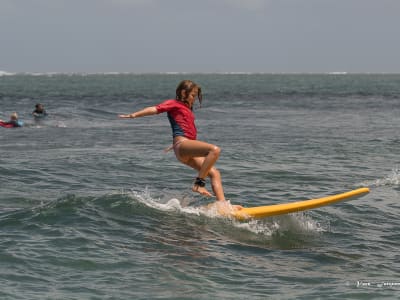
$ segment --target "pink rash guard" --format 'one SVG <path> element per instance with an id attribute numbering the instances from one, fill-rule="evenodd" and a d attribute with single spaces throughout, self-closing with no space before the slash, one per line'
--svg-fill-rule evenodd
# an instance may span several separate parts
<path id="1" fill-rule="evenodd" d="M 192 140 L 195 140 L 197 136 L 197 130 L 195 124 L 195 117 L 191 109 L 182 102 L 178 100 L 174 99 L 170 99 L 163 102 L 156 106 L 157 112 L 160 113 L 167 112 L 168 117 L 172 130 L 173 137 L 182 136 Z"/>

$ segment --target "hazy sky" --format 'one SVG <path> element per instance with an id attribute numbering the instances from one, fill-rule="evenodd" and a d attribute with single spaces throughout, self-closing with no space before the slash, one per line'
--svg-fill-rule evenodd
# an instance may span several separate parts
<path id="1" fill-rule="evenodd" d="M 400 72 L 400 0 L 0 0 L 0 70 L 11 72 L 231 72 L 332 72 L 337 71 L 360 72 Z"/>

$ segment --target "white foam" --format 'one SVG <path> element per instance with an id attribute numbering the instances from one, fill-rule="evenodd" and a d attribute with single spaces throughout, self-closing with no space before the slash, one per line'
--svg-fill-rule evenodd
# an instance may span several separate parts
<path id="1" fill-rule="evenodd" d="M 383 178 L 368 182 L 362 182 L 361 185 L 368 186 L 378 187 L 383 186 L 398 186 L 400 183 L 400 172 L 399 167 L 394 167 L 396 168 L 392 169 L 391 173 L 386 176 Z"/>
<path id="2" fill-rule="evenodd" d="M 0 69 L 0 76 L 11 76 L 16 74 L 14 73 L 7 72 L 5 71 L 1 71 Z"/>
<path id="3" fill-rule="evenodd" d="M 245 222 L 235 222 L 234 226 L 241 229 L 245 229 L 249 231 L 258 235 L 271 236 L 276 233 L 281 232 L 289 231 L 308 235 L 318 233 L 325 232 L 329 230 L 329 225 L 324 225 L 312 219 L 311 217 L 307 216 L 303 213 L 296 213 L 294 214 L 284 215 L 276 217 L 259 220 L 249 220 Z"/>
<path id="4" fill-rule="evenodd" d="M 238 229 L 248 231 L 255 234 L 269 237 L 278 232 L 290 231 L 305 234 L 313 234 L 323 232 L 329 230 L 329 224 L 327 225 L 314 220 L 309 216 L 304 213 L 297 213 L 258 220 L 250 219 L 246 221 L 239 221 L 229 216 L 234 209 L 229 201 L 222 203 L 217 202 L 210 204 L 207 206 L 196 207 L 188 206 L 182 206 L 181 201 L 176 198 L 172 198 L 165 203 L 161 203 L 159 198 L 158 200 L 151 197 L 150 193 L 147 189 L 141 192 L 131 191 L 131 193 L 136 200 L 149 207 L 162 211 L 174 211 L 192 215 L 203 216 L 213 219 L 227 220 L 230 225 Z M 221 210 L 225 212 L 225 215 L 221 215 Z"/>

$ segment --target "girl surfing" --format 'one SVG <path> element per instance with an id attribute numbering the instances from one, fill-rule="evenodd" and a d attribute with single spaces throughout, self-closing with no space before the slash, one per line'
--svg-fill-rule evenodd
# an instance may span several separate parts
<path id="1" fill-rule="evenodd" d="M 130 114 L 120 114 L 119 118 L 136 118 L 158 114 L 166 112 L 172 129 L 173 141 L 173 148 L 176 158 L 184 164 L 189 166 L 198 171 L 197 175 L 192 186 L 192 191 L 208 197 L 213 196 L 206 188 L 206 178 L 210 176 L 211 186 L 217 200 L 225 202 L 225 198 L 220 173 L 214 166 L 220 154 L 220 149 L 218 146 L 197 140 L 197 130 L 195 124 L 195 117 L 193 111 L 193 106 L 197 97 L 201 106 L 202 96 L 201 87 L 192 81 L 188 80 L 181 81 L 176 90 L 176 98 L 165 101 L 155 106 L 148 107 Z M 239 210 L 242 206 L 235 206 Z"/>

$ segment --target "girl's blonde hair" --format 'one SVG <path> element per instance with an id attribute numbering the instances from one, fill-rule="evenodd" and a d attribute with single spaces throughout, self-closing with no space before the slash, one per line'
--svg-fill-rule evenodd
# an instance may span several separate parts
<path id="1" fill-rule="evenodd" d="M 13 112 L 10 117 L 12 120 L 17 120 L 18 118 L 18 114 L 15 112 Z"/>
<path id="2" fill-rule="evenodd" d="M 201 108 L 202 100 L 202 94 L 201 87 L 197 84 L 190 80 L 184 80 L 180 82 L 176 90 L 176 99 L 183 102 L 188 103 L 185 101 L 187 100 L 182 98 L 182 91 L 186 91 L 185 92 L 187 96 L 192 90 L 196 88 L 198 89 L 198 93 L 197 95 L 199 100 L 200 106 Z"/>

